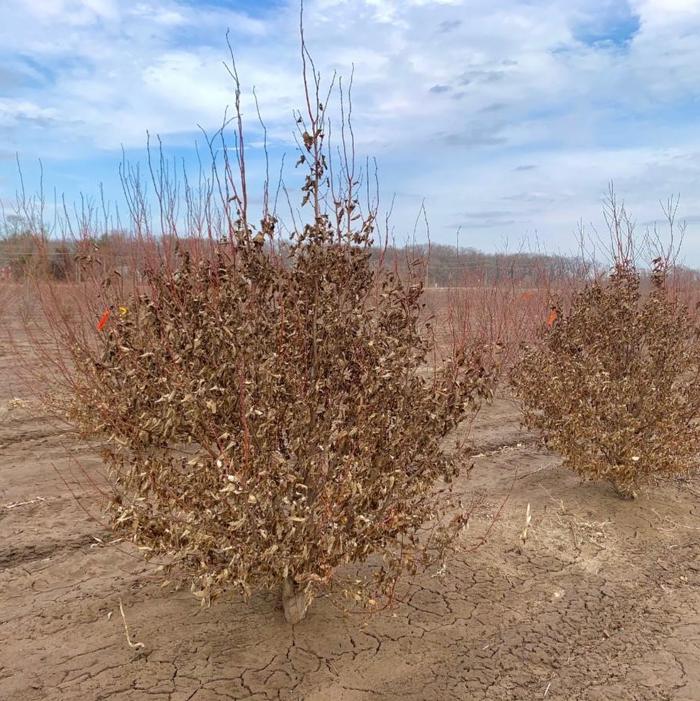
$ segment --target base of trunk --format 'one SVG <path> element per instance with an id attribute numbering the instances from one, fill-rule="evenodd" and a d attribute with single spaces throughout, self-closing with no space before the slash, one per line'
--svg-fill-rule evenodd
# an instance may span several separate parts
<path id="1" fill-rule="evenodd" d="M 299 623 L 305 616 L 311 602 L 311 598 L 305 589 L 300 589 L 291 577 L 287 577 L 283 582 L 282 587 L 282 601 L 285 619 L 288 623 L 293 624 Z"/>
<path id="2" fill-rule="evenodd" d="M 613 486 L 616 493 L 621 499 L 628 500 L 634 500 L 637 498 L 637 494 L 636 490 L 632 487 L 627 485 L 623 486 L 616 484 L 618 483 L 612 482 Z"/>

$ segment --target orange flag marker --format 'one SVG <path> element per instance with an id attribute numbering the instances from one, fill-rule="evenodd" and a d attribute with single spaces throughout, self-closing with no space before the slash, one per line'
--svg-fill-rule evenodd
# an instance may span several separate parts
<path id="1" fill-rule="evenodd" d="M 97 324 L 97 330 L 101 332 L 109 319 L 111 313 L 111 309 L 107 309 L 102 315 L 99 320 Z"/>

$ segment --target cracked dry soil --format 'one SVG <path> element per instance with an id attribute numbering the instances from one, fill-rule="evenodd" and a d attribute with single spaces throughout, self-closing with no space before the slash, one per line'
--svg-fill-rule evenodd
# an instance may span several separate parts
<path id="1" fill-rule="evenodd" d="M 359 701 L 372 699 L 443 700 L 454 699 L 645 700 L 700 701 L 700 479 L 661 483 L 634 502 L 619 501 L 606 485 L 582 484 L 519 428 L 516 406 L 502 398 L 482 412 L 472 435 L 480 453 L 471 476 L 459 485 L 465 493 L 484 492 L 486 500 L 473 519 L 461 552 L 438 577 L 433 571 L 403 584 L 400 605 L 371 617 L 344 614 L 326 598 L 315 601 L 305 622 L 292 628 L 285 624 L 276 596 L 257 595 L 247 604 L 233 597 L 202 610 L 188 592 L 161 588 L 155 569 L 126 544 L 111 544 L 103 526 L 89 519 L 70 492 L 83 493 L 84 476 L 65 455 L 69 448 L 87 470 L 100 466 L 89 448 L 73 443 L 57 428 L 18 409 L 0 419 L 0 697 L 1 701 L 82 700 L 214 701 L 228 699 L 290 699 Z M 0 403 L 17 393 L 7 384 L 12 358 L 0 355 Z M 128 647 L 118 604 L 122 599 L 132 641 L 143 642 L 143 650 Z M 523 542 L 527 504 L 533 517 Z M 474 549 L 485 532 L 487 543 Z"/>

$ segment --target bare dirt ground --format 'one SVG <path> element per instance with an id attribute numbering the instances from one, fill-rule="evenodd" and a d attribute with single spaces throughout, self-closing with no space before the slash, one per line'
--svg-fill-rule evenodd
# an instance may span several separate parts
<path id="1" fill-rule="evenodd" d="M 501 398 L 482 413 L 472 434 L 479 452 L 472 475 L 458 486 L 466 493 L 484 491 L 488 500 L 475 516 L 462 550 L 441 574 L 429 573 L 405 584 L 400 594 L 405 602 L 369 618 L 343 613 L 327 599 L 316 600 L 305 622 L 292 628 L 285 623 L 275 595 L 257 595 L 247 604 L 232 596 L 203 610 L 188 592 L 163 588 L 153 565 L 147 565 L 129 545 L 109 543 L 109 534 L 83 511 L 71 493 L 84 494 L 85 477 L 71 468 L 68 449 L 89 472 L 100 464 L 88 448 L 71 442 L 60 428 L 19 406 L 7 411 L 11 398 L 29 399 L 11 379 L 15 360 L 8 350 L 0 358 L 0 699 L 6 701 L 85 699 L 176 701 L 234 699 L 301 699 L 316 700 L 423 699 L 700 700 L 700 479 L 661 483 L 633 502 L 620 501 L 605 484 L 582 484 L 519 428 L 516 406 Z M 145 646 L 135 650 L 128 646 L 118 601 L 122 601 L 132 640 Z M 487 543 L 474 550 L 479 535 L 490 529 Z M 523 541 L 528 503 L 532 519 Z"/>

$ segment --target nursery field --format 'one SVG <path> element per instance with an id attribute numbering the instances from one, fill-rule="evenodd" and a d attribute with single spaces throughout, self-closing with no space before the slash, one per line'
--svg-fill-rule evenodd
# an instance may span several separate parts
<path id="1" fill-rule="evenodd" d="M 518 407 L 503 394 L 480 413 L 472 433 L 477 455 L 473 471 L 456 485 L 466 495 L 482 496 L 458 554 L 442 570 L 404 581 L 394 607 L 370 616 L 344 613 L 332 599 L 317 599 L 303 623 L 292 627 L 284 621 L 277 594 L 255 595 L 248 604 L 232 596 L 203 609 L 188 591 L 162 587 L 155 565 L 145 563 L 132 545 L 111 542 L 109 532 L 83 509 L 74 496 L 91 512 L 91 497 L 76 461 L 89 473 L 101 464 L 90 448 L 72 441 L 59 426 L 28 411 L 32 398 L 13 378 L 20 345 L 0 353 L 0 700 L 13 701 L 68 699 L 157 700 L 280 699 L 337 700 L 406 699 L 695 700 L 700 699 L 700 480 L 659 482 L 633 502 L 620 500 L 606 484 L 582 484 L 520 428 Z"/>

